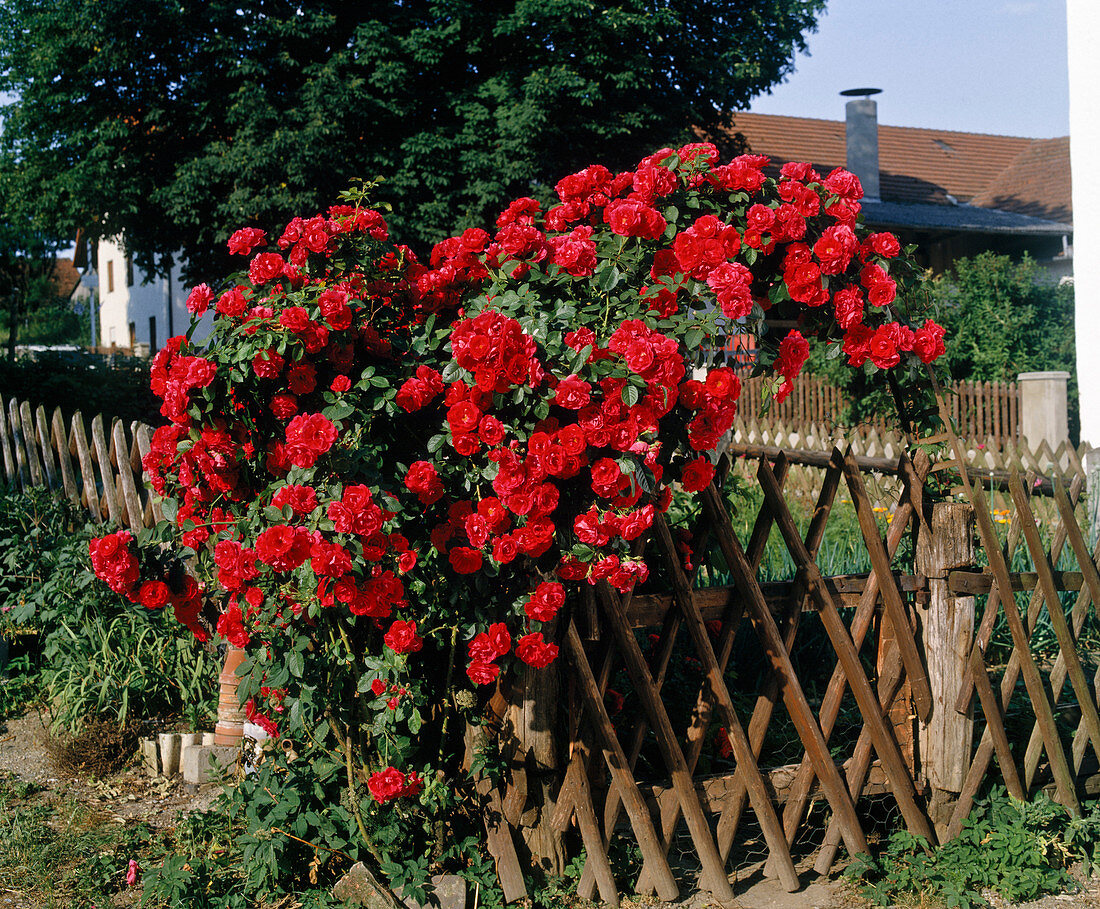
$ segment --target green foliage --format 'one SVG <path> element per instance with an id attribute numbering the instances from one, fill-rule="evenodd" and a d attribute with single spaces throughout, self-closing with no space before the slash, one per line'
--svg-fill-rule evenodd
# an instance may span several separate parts
<path id="1" fill-rule="evenodd" d="M 1074 331 L 1074 285 L 1055 285 L 1045 278 L 1043 269 L 1027 256 L 1020 260 L 986 251 L 976 256 L 957 260 L 950 271 L 931 280 L 904 301 L 913 314 L 926 311 L 946 328 L 946 354 L 936 362 L 937 369 L 949 380 L 1014 381 L 1020 372 L 1062 370 L 1069 372 L 1070 437 L 1076 439 L 1079 429 Z M 843 356 L 830 356 L 830 351 L 813 348 L 806 370 L 824 376 L 844 389 L 851 404 L 847 419 L 854 423 L 896 413 L 893 398 L 882 374 L 862 374 L 849 369 Z M 899 377 L 906 388 L 916 385 Z"/>
<path id="2" fill-rule="evenodd" d="M 1018 373 L 1031 371 L 1064 370 L 1070 373 L 1070 408 L 1071 438 L 1079 433 L 1074 325 L 1074 289 L 1072 284 L 1056 285 L 1047 280 L 1041 267 L 1027 256 L 1018 261 L 988 252 L 955 262 L 951 271 L 933 280 L 933 291 L 941 320 L 948 333 L 947 353 L 941 361 L 953 379 L 1015 381 Z"/>
<path id="3" fill-rule="evenodd" d="M 167 254 L 181 250 L 194 272 L 218 271 L 226 234 L 248 222 L 268 229 L 328 201 L 353 177 L 392 173 L 387 195 L 416 220 L 393 223 L 399 240 L 434 241 L 457 227 L 483 223 L 515 195 L 545 192 L 548 182 L 597 160 L 620 170 L 661 144 L 680 144 L 696 126 L 712 132 L 728 124 L 728 114 L 782 79 L 825 3 L 821 0 L 658 0 L 419 0 L 359 5 L 319 0 L 295 4 L 129 0 L 106 4 L 92 0 L 6 0 L 0 7 L 0 89 L 14 97 L 4 111 L 3 146 L 15 210 L 54 213 L 55 228 L 70 235 L 79 226 L 97 236 L 124 235 L 140 266 L 164 266 Z"/>
<path id="4" fill-rule="evenodd" d="M 1079 860 L 1091 869 L 1100 855 L 1100 808 L 1095 804 L 1084 818 L 1073 818 L 1066 809 L 1043 794 L 1031 802 L 1017 801 L 996 788 L 987 800 L 977 802 L 958 837 L 933 850 L 924 839 L 902 830 L 893 835 L 885 852 L 877 859 L 859 855 L 844 873 L 860 882 L 862 894 L 878 905 L 889 905 L 907 895 L 930 897 L 943 906 L 965 909 L 987 903 L 980 895 L 983 890 L 993 890 L 1009 902 L 1023 902 L 1066 889 L 1075 883 L 1065 869 Z"/>
<path id="5" fill-rule="evenodd" d="M 96 581 L 89 568 L 88 540 L 103 528 L 84 523 L 82 514 L 46 490 L 36 489 L 29 492 L 0 494 L 0 633 L 6 628 L 34 628 L 40 634 L 40 662 L 37 668 L 56 727 L 74 732 L 87 717 L 110 717 L 122 725 L 138 720 L 183 713 L 198 727 L 210 724 L 215 696 L 216 662 L 166 613 L 137 610 Z"/>
<path id="6" fill-rule="evenodd" d="M 86 353 L 40 353 L 33 358 L 25 357 L 12 361 L 0 359 L 0 395 L 6 400 L 12 397 L 45 406 L 50 413 L 54 407 L 60 407 L 68 420 L 77 409 L 89 420 L 97 414 L 119 418 L 128 424 L 135 419 L 154 425 L 160 423 L 159 404 L 149 389 L 149 364 L 147 360 L 117 355 L 113 357 Z"/>
<path id="7" fill-rule="evenodd" d="M 33 671 L 31 657 L 25 654 L 17 658 L 9 660 L 0 672 L 0 720 L 21 715 L 38 697 L 38 687 L 37 674 Z"/>

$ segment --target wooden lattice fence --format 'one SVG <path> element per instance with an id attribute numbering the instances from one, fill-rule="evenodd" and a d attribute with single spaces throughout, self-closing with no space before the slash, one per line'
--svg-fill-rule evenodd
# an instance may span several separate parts
<path id="1" fill-rule="evenodd" d="M 1075 449 L 992 452 L 948 434 L 938 439 L 954 456 L 932 463 L 925 448 L 906 450 L 900 439 L 825 449 L 812 433 L 762 436 L 743 424 L 719 470 L 751 470 L 762 497 L 751 515 L 736 515 L 746 500 L 726 500 L 713 484 L 702 496 L 687 563 L 682 540 L 661 514 L 634 551 L 662 570 L 670 589 L 621 594 L 601 581 L 559 616 L 560 669 L 504 679 L 490 705 L 490 723 L 467 729 L 468 762 L 494 736 L 509 768 L 503 780 L 477 775 L 490 850 L 509 901 L 526 894 L 524 870 L 530 861 L 583 845 L 587 857 L 579 892 L 617 906 L 620 892 L 633 889 L 670 899 L 697 886 L 731 900 L 730 863 L 742 864 L 751 840 L 765 844 L 766 870 L 794 891 L 802 861 L 828 873 L 843 846 L 849 855 L 871 850 L 869 835 L 884 814 L 935 844 L 957 832 L 983 786 L 999 781 L 1020 798 L 1044 787 L 1075 812 L 1084 794 L 1100 791 L 1100 658 L 1089 642 L 1099 640 L 1100 573 L 1083 514 L 1085 473 Z M 51 486 L 94 516 L 135 528 L 160 515 L 141 479 L 140 457 L 150 448 L 148 427 L 48 414 L 25 403 L 0 402 L 0 452 L 8 484 Z M 822 546 L 836 521 L 854 526 L 867 570 L 836 574 L 822 562 Z M 786 578 L 760 579 L 765 552 L 778 542 L 794 570 Z M 634 844 L 641 855 L 641 871 L 631 875 L 612 862 L 616 839 Z M 800 470 L 817 478 L 796 496 Z"/>

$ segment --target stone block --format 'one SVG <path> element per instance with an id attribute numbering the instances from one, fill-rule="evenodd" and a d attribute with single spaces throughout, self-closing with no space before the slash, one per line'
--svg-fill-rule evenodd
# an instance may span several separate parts
<path id="1" fill-rule="evenodd" d="M 171 777 L 180 772 L 181 743 L 179 734 L 161 734 L 159 738 L 161 771 L 164 777 Z"/>
<path id="2" fill-rule="evenodd" d="M 160 768 L 157 741 L 155 738 L 146 738 L 141 741 L 142 768 L 150 776 L 156 778 L 160 773 Z"/>
<path id="3" fill-rule="evenodd" d="M 188 783 L 199 784 L 210 781 L 213 777 L 211 762 L 223 769 L 231 769 L 236 762 L 239 751 L 238 746 L 220 746 L 190 745 L 182 751 L 181 769 L 184 780 Z"/>
<path id="4" fill-rule="evenodd" d="M 334 886 L 333 895 L 349 904 L 374 909 L 392 909 L 394 903 L 379 891 L 373 877 L 362 863 L 357 863 Z M 467 909 L 469 898 L 469 887 L 466 881 L 456 875 L 436 875 L 432 877 L 433 892 L 427 903 L 421 903 L 410 897 L 403 898 L 401 902 L 407 909 Z"/>

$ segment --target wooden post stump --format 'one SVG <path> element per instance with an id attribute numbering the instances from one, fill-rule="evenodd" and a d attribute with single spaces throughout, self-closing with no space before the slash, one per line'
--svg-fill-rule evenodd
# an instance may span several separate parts
<path id="1" fill-rule="evenodd" d="M 929 813 L 939 835 L 946 834 L 953 805 L 962 788 L 971 758 L 974 727 L 973 703 L 964 714 L 956 711 L 955 702 L 966 671 L 974 634 L 975 600 L 974 596 L 954 596 L 948 588 L 948 571 L 974 566 L 974 511 L 970 504 L 941 503 L 932 506 L 930 526 L 921 525 L 917 548 L 917 570 L 928 579 L 929 601 L 921 611 L 923 641 L 933 702 L 932 714 L 919 728 L 920 768 L 930 788 Z"/>

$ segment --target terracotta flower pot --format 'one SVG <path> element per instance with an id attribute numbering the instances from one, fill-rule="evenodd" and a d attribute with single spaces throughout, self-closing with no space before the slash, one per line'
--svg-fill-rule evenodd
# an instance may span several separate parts
<path id="1" fill-rule="evenodd" d="M 214 745 L 231 746 L 241 744 L 245 714 L 238 695 L 239 678 L 235 673 L 247 656 L 242 649 L 228 644 L 222 671 L 219 676 L 219 689 L 218 718 L 214 735 Z"/>

